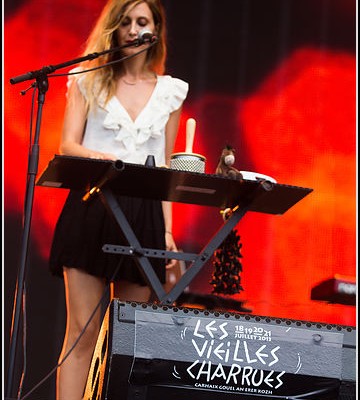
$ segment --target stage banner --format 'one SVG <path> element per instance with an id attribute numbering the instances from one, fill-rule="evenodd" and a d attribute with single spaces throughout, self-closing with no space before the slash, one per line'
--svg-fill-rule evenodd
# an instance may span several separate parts
<path id="1" fill-rule="evenodd" d="M 212 318 L 193 315 L 185 316 L 181 315 L 137 310 L 135 316 L 134 358 L 129 378 L 130 383 L 136 385 L 156 385 L 197 389 L 248 395 L 256 397 L 261 396 L 309 398 L 324 399 L 337 398 L 342 375 L 342 359 L 343 333 L 290 326 L 223 318 Z"/>

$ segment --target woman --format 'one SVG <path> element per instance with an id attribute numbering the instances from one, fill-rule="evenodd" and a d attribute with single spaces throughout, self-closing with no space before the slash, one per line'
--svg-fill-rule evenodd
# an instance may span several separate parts
<path id="1" fill-rule="evenodd" d="M 79 66 L 77 72 L 96 67 L 126 56 L 124 61 L 73 76 L 69 79 L 67 101 L 60 150 L 61 154 L 107 160 L 121 159 L 125 162 L 144 164 L 148 155 L 154 155 L 156 166 L 169 164 L 177 133 L 182 104 L 187 95 L 188 85 L 181 80 L 163 74 L 166 53 L 164 12 L 159 0 L 109 0 L 91 34 L 84 54 L 99 52 L 112 48 L 129 45 L 120 51 L 110 53 Z M 147 301 L 149 297 L 149 289 L 142 279 L 134 262 L 130 257 L 105 254 L 102 250 L 103 243 L 126 244 L 118 228 L 111 219 L 97 197 L 85 203 L 81 200 L 84 194 L 71 190 L 56 227 L 50 258 L 50 267 L 53 273 L 64 277 L 67 312 L 67 327 L 60 362 L 78 337 L 103 294 L 107 281 L 115 282 L 112 295 L 124 300 Z M 172 212 L 170 203 L 120 197 L 119 202 L 141 244 L 146 247 L 177 251 L 172 235 Z M 99 310 L 88 326 L 83 336 L 58 370 L 57 383 L 57 400 L 80 400 L 83 394 L 92 355 L 100 327 L 101 317 Z M 139 44 L 137 40 L 139 33 L 144 30 L 152 32 L 158 39 L 154 45 L 150 43 Z M 165 262 L 152 259 L 152 264 L 161 282 L 165 283 Z M 172 266 L 173 260 L 167 266 Z"/>

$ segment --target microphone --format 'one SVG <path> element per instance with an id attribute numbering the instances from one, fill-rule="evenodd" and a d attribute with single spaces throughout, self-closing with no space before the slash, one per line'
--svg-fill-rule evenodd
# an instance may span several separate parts
<path id="1" fill-rule="evenodd" d="M 157 41 L 158 39 L 156 35 L 151 31 L 147 29 L 144 29 L 139 32 L 137 40 L 137 46 L 141 45 L 145 43 L 153 43 Z"/>

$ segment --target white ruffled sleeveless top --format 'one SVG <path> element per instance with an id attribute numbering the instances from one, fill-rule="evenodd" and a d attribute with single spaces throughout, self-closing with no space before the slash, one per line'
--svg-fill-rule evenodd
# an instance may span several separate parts
<path id="1" fill-rule="evenodd" d="M 106 105 L 100 95 L 97 108 L 89 113 L 82 144 L 88 149 L 115 154 L 117 158 L 125 162 L 140 164 L 144 164 L 148 155 L 154 155 L 156 166 L 165 165 L 165 127 L 172 112 L 180 108 L 188 93 L 188 83 L 168 75 L 157 76 L 157 82 L 148 102 L 134 121 L 131 118 L 116 96 L 113 96 Z M 81 92 L 85 94 L 81 87 L 81 78 L 78 82 Z"/>

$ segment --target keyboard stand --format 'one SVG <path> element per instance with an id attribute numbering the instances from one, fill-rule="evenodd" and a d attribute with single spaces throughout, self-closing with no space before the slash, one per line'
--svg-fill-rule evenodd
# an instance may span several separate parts
<path id="1" fill-rule="evenodd" d="M 196 276 L 223 241 L 248 211 L 254 211 L 281 215 L 313 190 L 294 186 L 276 184 L 263 180 L 254 181 L 236 180 L 226 177 L 125 163 L 120 160 L 116 162 L 56 155 L 36 182 L 38 186 L 83 190 L 87 191 L 83 201 L 89 201 L 92 196 L 99 196 L 110 215 L 112 215 L 123 233 L 129 245 L 123 246 L 104 244 L 103 251 L 109 253 L 135 257 L 142 275 L 158 300 L 160 304 L 172 305 Z M 218 230 L 198 254 L 166 251 L 161 249 L 148 249 L 142 247 L 116 199 L 116 195 L 120 195 L 183 203 L 213 206 L 221 209 L 230 208 L 229 216 Z M 148 258 L 176 259 L 191 262 L 190 267 L 170 291 L 166 293 Z"/>

